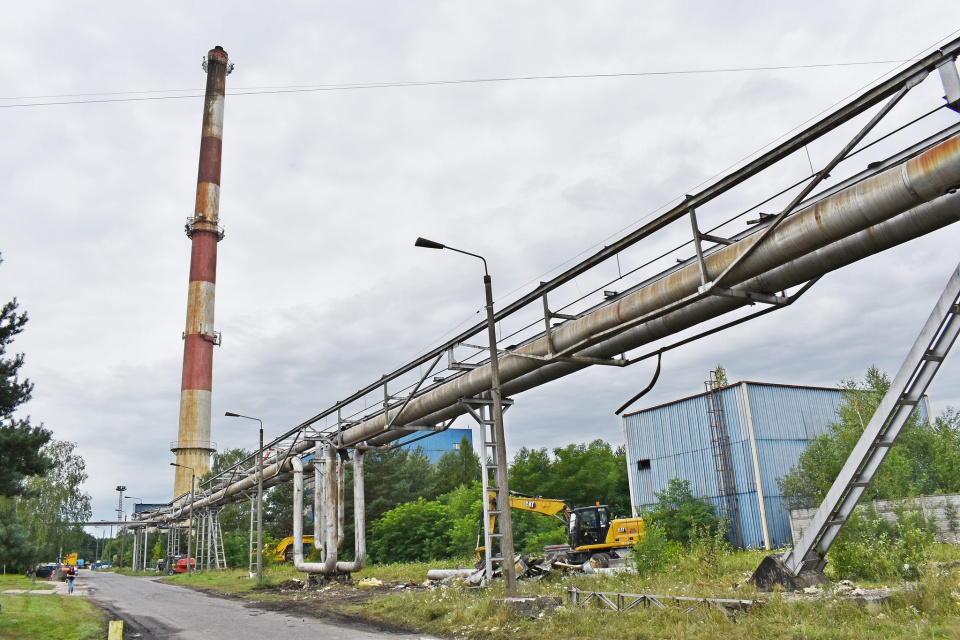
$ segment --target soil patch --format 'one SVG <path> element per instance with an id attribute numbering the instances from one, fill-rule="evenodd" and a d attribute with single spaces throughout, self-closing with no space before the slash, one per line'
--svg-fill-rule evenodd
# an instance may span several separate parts
<path id="1" fill-rule="evenodd" d="M 368 631 L 409 632 L 419 631 L 414 628 L 371 620 L 356 612 L 343 610 L 346 606 L 353 607 L 360 606 L 371 600 L 395 591 L 397 586 L 386 585 L 370 588 L 361 588 L 333 583 L 322 587 L 300 588 L 286 588 L 285 584 L 277 586 L 257 589 L 241 594 L 227 594 L 203 587 L 183 584 L 182 586 L 211 596 L 242 601 L 245 608 L 310 617 L 341 626 Z"/>

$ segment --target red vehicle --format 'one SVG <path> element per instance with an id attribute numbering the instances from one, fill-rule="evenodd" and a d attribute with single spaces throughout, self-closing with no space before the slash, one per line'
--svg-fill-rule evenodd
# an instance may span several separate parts
<path id="1" fill-rule="evenodd" d="M 171 563 L 169 559 L 166 561 L 161 560 L 158 564 L 158 570 L 162 572 L 165 571 L 168 575 L 172 575 L 175 573 L 187 573 L 187 558 L 182 556 L 174 556 Z M 196 571 L 196 559 L 191 557 L 190 562 L 191 570 Z"/>
<path id="2" fill-rule="evenodd" d="M 174 573 L 188 573 L 187 562 L 187 558 L 184 557 L 177 560 L 176 564 L 173 570 Z M 190 558 L 190 570 L 195 572 L 196 568 L 196 558 Z"/>

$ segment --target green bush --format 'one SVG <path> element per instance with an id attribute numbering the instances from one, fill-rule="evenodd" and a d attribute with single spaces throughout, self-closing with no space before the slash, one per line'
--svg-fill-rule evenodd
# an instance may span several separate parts
<path id="1" fill-rule="evenodd" d="M 871 580 L 916 579 L 934 540 L 934 529 L 919 511 L 899 512 L 894 523 L 879 516 L 871 506 L 864 510 L 857 510 L 848 522 L 832 547 L 828 555 L 829 567 L 838 578 Z"/>
<path id="2" fill-rule="evenodd" d="M 655 574 L 665 567 L 672 564 L 679 556 L 681 549 L 679 544 L 668 539 L 663 527 L 659 523 L 646 526 L 644 537 L 634 546 L 633 559 L 637 572 L 644 577 Z"/>
<path id="3" fill-rule="evenodd" d="M 451 523 L 447 506 L 435 501 L 428 502 L 421 497 L 419 500 L 401 505 L 384 513 L 381 519 L 373 523 L 368 547 L 371 557 L 375 562 L 384 563 L 422 561 L 445 557 L 450 543 Z"/>
<path id="4" fill-rule="evenodd" d="M 667 489 L 661 492 L 654 492 L 658 502 L 653 507 L 642 514 L 648 530 L 652 525 L 659 525 L 667 539 L 685 546 L 700 532 L 705 531 L 717 533 L 722 531 L 721 522 L 715 512 L 714 505 L 704 498 L 693 497 L 689 481 L 674 478 L 669 481 Z"/>

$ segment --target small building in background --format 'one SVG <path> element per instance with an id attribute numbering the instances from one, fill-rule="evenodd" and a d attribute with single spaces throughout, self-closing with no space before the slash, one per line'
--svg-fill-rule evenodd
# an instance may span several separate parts
<path id="1" fill-rule="evenodd" d="M 436 464 L 444 453 L 458 450 L 463 437 L 467 438 L 472 449 L 472 428 L 450 428 L 432 434 L 425 438 L 419 439 L 424 434 L 417 434 L 401 447 L 412 451 L 420 447 L 432 464 Z"/>
<path id="2" fill-rule="evenodd" d="M 718 388 L 729 444 L 729 461 L 735 492 L 740 546 L 748 548 L 777 548 L 793 545 L 789 517 L 776 480 L 789 472 L 810 440 L 826 432 L 830 424 L 835 422 L 844 396 L 840 389 L 748 382 L 741 382 Z M 721 488 L 717 470 L 717 451 L 714 443 L 710 394 L 707 392 L 625 415 L 623 420 L 631 498 L 635 510 L 641 511 L 656 504 L 655 493 L 664 491 L 673 477 L 689 481 L 693 495 L 711 500 L 722 514 L 730 501 Z M 926 398 L 917 408 L 921 420 L 929 420 L 929 406 Z"/>

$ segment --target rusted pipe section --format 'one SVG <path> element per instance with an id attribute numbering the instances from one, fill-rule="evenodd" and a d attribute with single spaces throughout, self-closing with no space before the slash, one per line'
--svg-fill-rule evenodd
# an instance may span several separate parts
<path id="1" fill-rule="evenodd" d="M 352 450 L 351 455 L 353 468 L 354 502 L 355 544 L 354 562 L 337 562 L 337 571 L 343 573 L 353 573 L 363 568 L 366 556 L 365 525 L 365 499 L 363 462 L 364 452 L 360 450 Z M 341 502 L 341 514 L 343 511 L 343 502 Z"/>
<path id="2" fill-rule="evenodd" d="M 205 69 L 207 77 L 194 216 L 187 221 L 186 231 L 192 242 L 184 348 L 178 438 L 172 449 L 176 454 L 175 497 L 190 492 L 191 472 L 200 477 L 209 471 L 212 446 L 210 442 L 213 346 L 219 339 L 214 330 L 214 315 L 217 245 L 222 236 L 219 225 L 219 207 L 225 83 L 229 63 L 227 53 L 219 45 L 208 53 Z"/>
<path id="3" fill-rule="evenodd" d="M 891 169 L 896 175 L 888 179 L 909 192 L 912 188 L 920 198 L 934 197 L 932 202 L 917 206 L 902 214 L 832 241 L 837 229 L 831 218 L 847 216 L 847 207 L 862 209 L 879 197 L 876 190 L 860 188 L 856 194 L 848 190 L 834 195 L 844 206 L 823 201 L 798 213 L 794 218 L 812 217 L 815 229 L 830 229 L 829 242 L 816 243 L 799 257 L 783 259 L 782 263 L 749 277 L 743 277 L 734 289 L 773 293 L 800 284 L 868 256 L 919 237 L 960 220 L 960 194 L 949 194 L 936 199 L 937 188 L 948 191 L 960 176 L 957 141 L 953 139 L 942 145 L 903 166 Z M 650 322 L 640 325 L 583 352 L 586 356 L 611 357 L 680 331 L 743 306 L 745 301 L 711 296 Z M 510 360 L 510 373 L 503 385 L 504 393 L 513 395 L 582 369 L 585 365 L 566 362 L 549 363 L 509 356 L 501 359 L 501 365 Z M 403 415 L 417 402 L 417 418 L 410 423 L 434 424 L 461 414 L 462 410 L 455 401 L 437 407 L 437 393 L 455 385 L 453 381 L 409 403 Z M 692 269 L 696 284 L 699 280 L 698 266 L 692 265 L 588 316 L 566 324 L 580 326 L 600 314 L 605 317 L 618 311 L 625 312 L 629 305 L 621 303 L 629 299 L 643 299 L 652 287 L 663 294 L 665 281 L 674 282 L 679 274 Z M 790 217 L 769 241 L 770 246 L 759 248 L 743 266 L 748 266 L 769 251 L 781 255 L 793 255 L 795 240 L 791 235 L 798 232 Z M 251 475 L 199 501 L 197 508 L 228 499 L 256 486 L 256 475 Z M 276 462 L 263 469 L 266 478 L 291 469 L 288 461 L 281 469 Z M 376 444 L 390 441 L 408 432 L 398 429 L 371 441 Z M 709 256 L 710 273 L 717 273 L 715 261 L 723 249 Z M 304 453 L 312 445 L 301 443 L 293 448 L 291 454 Z M 535 369 L 518 375 L 521 364 Z M 483 366 L 464 377 L 484 372 Z M 539 344 L 534 342 L 524 347 L 525 352 Z M 466 386 L 455 386 L 467 397 Z M 570 333 L 563 333 L 565 343 L 571 339 Z M 358 425 L 369 427 L 374 419 Z M 553 335 L 568 330 L 565 325 Z M 436 406 L 432 413 L 421 413 Z M 808 220 L 798 224 L 805 228 Z"/>
<path id="4" fill-rule="evenodd" d="M 960 137 L 954 137 L 910 160 L 807 207 L 787 219 L 754 251 L 727 276 L 726 283 L 731 287 L 934 199 L 960 184 Z M 636 292 L 581 318 L 566 323 L 552 333 L 554 350 L 560 351 L 695 294 L 701 284 L 698 264 L 691 264 Z M 486 364 L 410 401 L 404 410 L 403 422 L 410 424 L 432 423 L 439 412 L 457 415 L 463 411 L 458 405 L 459 400 L 489 390 L 491 383 L 491 368 Z M 398 410 L 394 409 L 342 431 L 342 442 L 349 446 L 368 441 L 372 444 L 387 442 L 405 435 L 405 431 L 387 431 L 387 425 Z M 707 270 L 711 277 L 719 274 L 757 240 L 755 234 L 706 256 Z M 500 377 L 504 384 L 544 367 L 544 361 L 508 354 L 500 360 Z M 545 357 L 550 353 L 547 338 L 543 337 L 517 349 L 522 354 Z M 661 317 L 646 324 L 662 323 Z M 644 343 L 626 345 L 629 350 Z"/>

